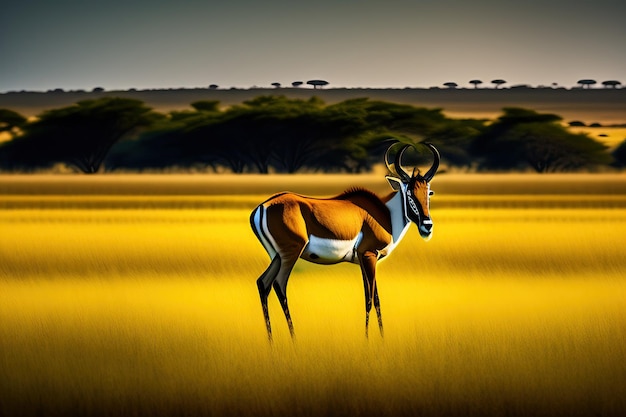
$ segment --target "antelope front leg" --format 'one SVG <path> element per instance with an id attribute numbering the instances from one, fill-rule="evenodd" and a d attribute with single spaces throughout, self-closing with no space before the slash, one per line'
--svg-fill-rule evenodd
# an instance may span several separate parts
<path id="1" fill-rule="evenodd" d="M 365 335 L 367 339 L 368 337 L 369 320 L 369 316 L 371 309 L 371 305 L 372 305 L 370 293 L 370 287 L 367 279 L 364 274 L 363 278 L 365 298 Z"/>
<path id="2" fill-rule="evenodd" d="M 380 304 L 377 287 L 376 283 L 375 282 L 374 288 L 374 292 L 373 299 L 374 305 L 377 315 L 379 330 L 382 338 L 384 336 L 383 325 L 381 313 Z"/>

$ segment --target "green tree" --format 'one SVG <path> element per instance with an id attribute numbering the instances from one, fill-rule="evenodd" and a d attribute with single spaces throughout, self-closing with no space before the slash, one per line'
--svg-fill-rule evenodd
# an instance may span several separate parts
<path id="1" fill-rule="evenodd" d="M 323 101 L 315 97 L 307 100 L 295 99 L 290 99 L 283 96 L 262 96 L 255 99 L 244 102 L 243 106 L 233 110 L 238 112 L 239 124 L 247 127 L 248 133 L 243 133 L 241 139 L 249 143 L 246 147 L 249 151 L 246 156 L 247 161 L 263 173 L 268 172 L 270 165 L 279 171 L 293 173 L 309 165 L 319 155 L 321 143 L 326 133 L 327 123 L 323 118 L 325 105 Z M 247 121 L 242 124 L 241 119 Z"/>
<path id="2" fill-rule="evenodd" d="M 558 123 L 562 118 L 553 114 L 541 114 L 531 110 L 518 108 L 504 108 L 504 114 L 498 120 L 487 128 L 484 133 L 477 137 L 472 148 L 475 155 L 481 158 L 481 168 L 486 169 L 506 170 L 511 169 L 523 169 L 530 166 L 539 173 L 571 171 L 590 168 L 596 165 L 606 164 L 611 160 L 606 151 L 606 146 L 583 134 L 575 134 L 571 133 Z"/>
<path id="3" fill-rule="evenodd" d="M 596 80 L 590 79 L 582 79 L 578 81 L 577 84 L 580 84 L 582 88 L 587 88 L 587 89 L 591 88 L 591 86 L 596 84 L 597 82 Z"/>
<path id="4" fill-rule="evenodd" d="M 612 153 L 612 155 L 614 159 L 614 165 L 618 167 L 622 168 L 626 167 L 626 140 L 624 140 L 616 147 Z"/>
<path id="5" fill-rule="evenodd" d="M 544 124 L 532 125 L 531 124 L 519 126 L 511 133 L 516 134 L 524 141 L 524 150 L 526 161 L 535 171 L 540 173 L 573 171 L 590 168 L 596 165 L 604 165 L 609 163 L 610 159 L 606 151 L 607 147 L 584 134 L 571 134 L 557 124 Z"/>
<path id="6" fill-rule="evenodd" d="M 319 87 L 323 87 L 329 84 L 327 81 L 323 80 L 310 80 L 305 84 L 311 85 L 316 89 Z"/>
<path id="7" fill-rule="evenodd" d="M 8 132 L 12 137 L 16 135 L 27 122 L 27 119 L 23 116 L 16 112 L 8 109 L 0 109 L 0 132 Z"/>
<path id="8" fill-rule="evenodd" d="M 345 160 L 350 172 L 359 172 L 370 169 L 372 165 L 380 162 L 380 153 L 384 151 L 384 143 L 393 139 L 408 142 L 415 142 L 431 136 L 432 132 L 446 120 L 440 109 L 430 109 L 420 108 L 409 105 L 360 98 L 347 100 L 330 106 L 326 109 L 328 117 L 336 122 L 335 130 L 339 131 L 344 139 L 335 143 L 342 144 L 342 149 L 350 152 L 351 156 Z"/>
<path id="9" fill-rule="evenodd" d="M 211 166 L 217 169 L 215 158 L 206 159 L 206 155 L 201 155 L 194 149 L 190 149 L 190 144 L 186 139 L 189 131 L 195 127 L 207 125 L 215 122 L 220 117 L 219 102 L 210 101 L 192 102 L 193 110 L 173 111 L 166 116 L 158 119 L 136 137 L 117 142 L 110 150 L 105 161 L 107 170 L 125 169 L 144 170 L 201 167 Z"/>
<path id="10" fill-rule="evenodd" d="M 474 139 L 480 135 L 485 129 L 486 120 L 474 119 L 447 119 L 437 124 L 429 133 L 427 138 L 429 142 L 436 146 L 446 164 L 461 167 L 467 167 L 471 168 L 475 163 L 475 159 L 472 154 L 471 150 Z"/>
<path id="11" fill-rule="evenodd" d="M 191 103 L 191 105 L 196 111 L 201 112 L 218 112 L 219 110 L 219 106 L 220 102 L 216 100 L 203 100 L 201 101 L 196 101 Z"/>
<path id="12" fill-rule="evenodd" d="M 235 173 L 254 172 L 265 173 L 274 172 L 321 171 L 336 172 L 363 172 L 380 162 L 380 155 L 390 137 L 415 142 L 425 138 L 435 140 L 451 157 L 446 161 L 468 165 L 466 145 L 483 125 L 484 121 L 456 121 L 445 118 L 440 109 L 427 109 L 401 104 L 370 100 L 366 98 L 352 99 L 330 105 L 315 97 L 307 100 L 288 98 L 284 96 L 261 96 L 220 111 L 217 104 L 191 104 L 194 109 L 170 113 L 168 118 L 146 132 L 137 140 L 125 140 L 116 145 L 107 161 L 109 167 L 147 168 L 208 166 L 218 169 L 223 166 Z"/>
<path id="13" fill-rule="evenodd" d="M 29 168 L 49 166 L 61 162 L 74 167 L 85 173 L 95 173 L 99 171 L 108 152 L 114 144 L 140 127 L 148 126 L 159 117 L 140 101 L 131 99 L 106 97 L 95 100 L 85 100 L 68 107 L 47 111 L 38 116 L 38 120 L 25 126 L 25 133 L 8 144 L 8 151 L 15 167 Z"/>
<path id="14" fill-rule="evenodd" d="M 606 80 L 608 81 L 603 81 L 602 84 L 605 88 L 612 88 L 614 89 L 621 85 L 621 82 L 616 80 Z"/>

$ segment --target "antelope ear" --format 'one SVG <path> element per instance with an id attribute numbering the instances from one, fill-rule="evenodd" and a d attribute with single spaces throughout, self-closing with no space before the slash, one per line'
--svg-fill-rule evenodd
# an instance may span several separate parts
<path id="1" fill-rule="evenodd" d="M 386 178 L 390 185 L 392 189 L 396 191 L 400 191 L 401 189 L 401 185 L 402 183 L 400 179 L 390 176 L 386 176 Z"/>

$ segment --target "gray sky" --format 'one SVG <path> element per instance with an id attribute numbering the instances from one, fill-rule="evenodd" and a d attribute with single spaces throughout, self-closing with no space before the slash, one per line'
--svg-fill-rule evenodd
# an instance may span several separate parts
<path id="1" fill-rule="evenodd" d="M 626 83 L 626 9 L 623 0 L 527 0 L 514 2 L 507 0 L 318 0 L 314 2 L 293 0 L 162 1 L 126 0 L 24 0 L 3 6 L 0 11 L 0 92 L 17 90 L 88 89 L 99 86 L 107 89 L 199 87 L 217 84 L 221 87 L 268 87 L 275 81 L 287 86 L 292 82 L 323 78 L 333 87 L 429 87 L 452 81 L 467 87 L 469 80 L 477 78 L 488 84 L 493 78 L 504 78 L 509 84 L 558 85 L 573 86 L 580 78 L 591 78 L 601 81 L 613 79 Z"/>

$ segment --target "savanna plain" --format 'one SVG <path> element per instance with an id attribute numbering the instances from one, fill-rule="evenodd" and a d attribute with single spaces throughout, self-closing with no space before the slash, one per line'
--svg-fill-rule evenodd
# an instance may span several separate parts
<path id="1" fill-rule="evenodd" d="M 431 212 L 435 223 L 433 239 L 425 243 L 414 227 L 391 256 L 378 266 L 378 283 L 386 334 L 381 338 L 374 320 L 365 338 L 363 288 L 358 265 L 319 266 L 299 261 L 287 289 L 297 338 L 292 342 L 276 296 L 269 299 L 275 341 L 268 343 L 255 281 L 270 261 L 248 226 L 251 209 L 273 192 L 287 190 L 327 197 L 351 186 L 367 186 L 382 194 L 388 187 L 382 175 L 339 175 L 253 176 L 204 175 L 0 176 L 0 416 L 172 416 L 183 415 L 336 416 L 363 415 L 394 416 L 506 416 L 612 416 L 626 413 L 626 182 L 623 174 L 518 175 L 440 174 L 432 182 Z"/>

